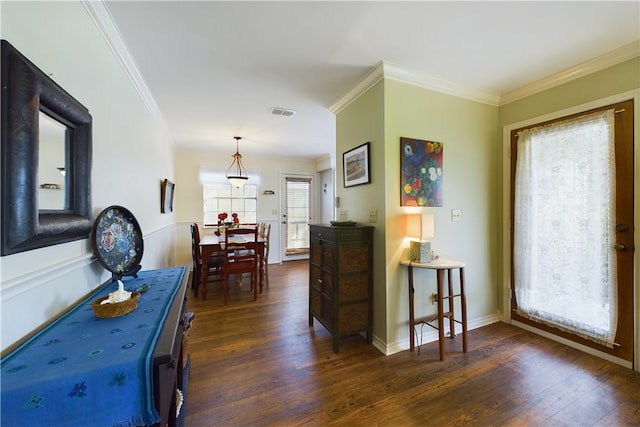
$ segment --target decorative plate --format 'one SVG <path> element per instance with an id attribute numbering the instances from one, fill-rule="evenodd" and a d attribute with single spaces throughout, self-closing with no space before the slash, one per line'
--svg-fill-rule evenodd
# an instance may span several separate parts
<path id="1" fill-rule="evenodd" d="M 143 242 L 141 229 L 136 219 L 129 210 L 121 206 L 114 205 L 105 209 L 97 216 L 93 228 L 93 246 L 94 252 L 100 264 L 115 275 L 120 276 L 135 274 L 140 269 L 139 265 L 143 254 Z"/>
<path id="2" fill-rule="evenodd" d="M 355 226 L 357 223 L 353 221 L 330 221 L 330 224 L 333 226 Z"/>

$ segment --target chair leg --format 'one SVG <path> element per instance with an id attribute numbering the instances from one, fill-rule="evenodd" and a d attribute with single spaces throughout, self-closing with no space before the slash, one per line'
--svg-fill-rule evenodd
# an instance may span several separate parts
<path id="1" fill-rule="evenodd" d="M 199 277 L 200 289 L 203 301 L 206 301 L 207 297 L 207 279 L 206 281 L 207 275 L 206 277 L 207 271 L 203 271 L 201 270 Z"/>
<path id="2" fill-rule="evenodd" d="M 223 295 L 224 305 L 226 306 L 228 303 L 228 275 L 224 274 L 224 271 L 221 276 L 221 286 Z"/>
<path id="3" fill-rule="evenodd" d="M 251 279 L 253 294 L 253 300 L 256 301 L 257 299 L 258 284 L 257 283 L 257 274 L 255 273 L 251 273 Z"/>
<path id="4" fill-rule="evenodd" d="M 198 290 L 200 286 L 200 273 L 199 268 L 195 267 L 197 268 L 193 268 L 192 283 L 191 283 L 193 294 L 194 292 L 194 297 L 197 298 L 198 294 Z"/>

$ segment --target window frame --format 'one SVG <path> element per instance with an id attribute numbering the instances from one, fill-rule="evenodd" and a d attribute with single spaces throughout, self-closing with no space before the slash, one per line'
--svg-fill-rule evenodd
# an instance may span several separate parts
<path id="1" fill-rule="evenodd" d="M 203 221 L 204 227 L 216 227 L 219 223 L 218 218 L 218 214 L 224 212 L 229 214 L 225 222 L 232 222 L 232 213 L 237 213 L 241 223 L 252 224 L 257 223 L 258 200 L 258 185 L 254 184 L 248 183 L 243 186 L 238 188 L 227 182 L 209 182 L 203 184 Z M 208 204 L 215 202 L 215 206 L 208 207 Z M 241 203 L 244 207 L 240 208 Z"/>

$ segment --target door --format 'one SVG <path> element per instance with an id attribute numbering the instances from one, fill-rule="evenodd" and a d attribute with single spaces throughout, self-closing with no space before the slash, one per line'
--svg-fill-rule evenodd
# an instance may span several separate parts
<path id="1" fill-rule="evenodd" d="M 634 239 L 633 208 L 633 100 L 511 131 L 512 231 L 512 319 L 615 356 L 633 362 L 633 243 Z M 588 138 L 575 138 L 576 145 L 567 146 L 568 140 L 549 132 L 553 139 L 529 139 L 528 132 L 561 128 L 566 124 L 608 116 L 613 131 L 611 164 L 597 173 L 594 165 L 600 164 L 598 151 L 602 144 Z M 608 175 L 613 192 L 609 194 L 594 190 L 593 179 Z M 564 175 L 564 157 L 573 159 L 573 175 Z M 548 182 L 533 189 L 522 185 L 524 174 L 534 183 Z M 542 155 L 531 155 L 531 147 L 536 145 Z M 569 320 L 575 307 L 578 315 Z M 587 298 L 588 293 L 594 296 L 594 300 Z M 605 325 L 611 328 L 607 335 Z M 550 208 L 542 212 L 541 206 Z M 566 218 L 576 218 L 567 223 Z"/>
<path id="2" fill-rule="evenodd" d="M 329 169 L 321 172 L 319 178 L 321 192 L 320 197 L 320 204 L 321 202 L 320 211 L 321 213 L 319 222 L 323 224 L 329 224 L 331 221 L 336 219 L 335 195 L 334 186 L 334 181 L 335 169 Z"/>
<path id="3" fill-rule="evenodd" d="M 314 202 L 314 177 L 311 175 L 284 175 L 282 179 L 283 196 L 282 199 L 282 227 L 281 227 L 283 247 L 282 261 L 301 259 L 306 259 L 309 255 L 309 223 L 313 223 Z"/>

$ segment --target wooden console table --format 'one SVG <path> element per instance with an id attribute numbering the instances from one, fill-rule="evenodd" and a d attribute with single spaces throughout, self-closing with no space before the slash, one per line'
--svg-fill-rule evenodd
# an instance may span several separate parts
<path id="1" fill-rule="evenodd" d="M 178 424 L 177 408 L 178 390 L 185 394 L 186 379 L 183 368 L 183 340 L 185 297 L 188 275 L 186 267 L 140 271 L 137 278 L 127 277 L 122 280 L 126 290 L 147 289 L 141 294 L 136 310 L 123 316 L 112 318 L 96 318 L 90 305 L 92 301 L 117 289 L 117 282 L 110 282 L 101 286 L 78 304 L 43 328 L 1 359 L 1 409 L 3 425 L 63 425 L 86 426 L 109 425 L 151 425 L 174 426 Z"/>
<path id="2" fill-rule="evenodd" d="M 439 342 L 439 354 L 441 362 L 445 358 L 444 345 L 444 319 L 448 317 L 449 321 L 450 337 L 455 337 L 455 322 L 462 324 L 463 352 L 467 353 L 467 326 L 466 299 L 464 289 L 464 262 L 450 259 L 439 259 L 431 262 L 423 264 L 408 260 L 403 260 L 399 263 L 408 267 L 409 317 L 410 351 L 414 351 L 415 345 L 415 324 L 426 323 L 432 326 L 430 323 L 437 320 L 437 326 Z M 437 314 L 415 319 L 414 308 L 414 284 L 413 269 L 415 268 L 435 270 L 437 275 L 437 291 L 436 295 L 437 303 Z M 452 270 L 459 270 L 460 293 L 454 295 L 453 286 L 453 275 Z M 459 297 L 461 302 L 461 321 L 456 320 L 454 316 L 454 298 Z M 448 295 L 444 296 L 443 289 L 444 276 L 445 271 L 447 272 L 448 286 Z M 444 306 L 444 299 L 448 300 L 448 307 L 446 313 Z"/>

